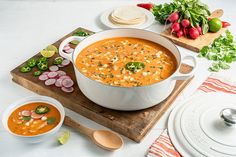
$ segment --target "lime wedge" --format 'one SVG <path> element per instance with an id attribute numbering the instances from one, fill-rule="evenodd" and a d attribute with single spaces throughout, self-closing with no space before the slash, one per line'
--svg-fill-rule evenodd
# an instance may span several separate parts
<path id="1" fill-rule="evenodd" d="M 74 41 L 69 42 L 74 45 L 77 45 L 81 42 L 77 40 L 72 40 Z"/>
<path id="2" fill-rule="evenodd" d="M 45 50 L 51 51 L 55 51 L 53 52 L 58 53 L 58 51 L 57 47 L 53 45 L 50 45 L 46 47 Z"/>
<path id="3" fill-rule="evenodd" d="M 64 144 L 67 142 L 70 136 L 70 132 L 68 131 L 64 131 L 62 135 L 58 138 L 58 142 L 63 145 Z"/>
<path id="4" fill-rule="evenodd" d="M 44 57 L 48 58 L 52 57 L 55 53 L 55 51 L 42 50 L 41 52 L 40 50 L 41 55 Z"/>

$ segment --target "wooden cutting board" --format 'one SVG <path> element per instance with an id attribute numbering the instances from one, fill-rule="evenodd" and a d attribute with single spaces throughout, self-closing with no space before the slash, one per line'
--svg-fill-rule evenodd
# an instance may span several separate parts
<path id="1" fill-rule="evenodd" d="M 175 34 L 171 34 L 171 29 L 169 28 L 167 29 L 161 33 L 161 35 L 171 40 L 176 44 L 183 47 L 191 50 L 197 52 L 201 51 L 200 50 L 203 46 L 207 46 L 209 45 L 217 38 L 223 33 L 227 30 L 227 28 L 223 28 L 217 32 L 215 33 L 213 33 L 209 32 L 203 35 L 202 35 L 196 39 L 195 40 L 184 37 L 178 38 Z M 217 9 L 211 14 L 210 18 L 217 17 L 221 17 L 223 14 L 223 10 L 221 9 Z"/>
<path id="2" fill-rule="evenodd" d="M 177 81 L 175 88 L 171 95 L 167 99 L 153 107 L 144 110 L 128 112 L 122 111 L 118 111 L 105 108 L 98 105 L 94 103 L 85 97 L 79 89 L 76 83 L 74 86 L 76 90 L 72 93 L 66 93 L 62 91 L 58 88 L 54 86 L 45 86 L 43 81 L 38 80 L 38 78 L 33 76 L 31 72 L 29 73 L 23 73 L 19 72 L 20 65 L 12 70 L 11 73 L 13 81 L 30 90 L 41 95 L 44 95 L 52 97 L 56 99 L 62 103 L 64 107 L 66 107 L 94 121 L 111 129 L 137 142 L 140 142 L 155 124 L 170 106 L 177 96 L 181 93 L 185 86 L 189 83 L 191 79 L 184 81 Z M 71 64 L 68 66 L 60 69 L 64 71 L 76 82 L 73 66 Z M 185 73 L 191 71 L 192 67 L 184 64 L 181 68 L 181 71 Z M 74 31 L 64 37 L 53 44 L 58 47 L 62 40 L 72 35 Z M 56 57 L 58 56 L 58 54 L 49 59 L 49 64 Z M 84 29 L 82 29 L 90 33 L 92 32 Z M 40 56 L 37 53 L 34 57 Z"/>

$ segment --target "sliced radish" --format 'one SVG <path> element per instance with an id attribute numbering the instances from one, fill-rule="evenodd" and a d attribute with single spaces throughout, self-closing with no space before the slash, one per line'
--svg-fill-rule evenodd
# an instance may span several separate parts
<path id="1" fill-rule="evenodd" d="M 69 45 L 65 45 L 63 48 L 64 51 L 66 51 L 70 49 L 71 47 Z"/>
<path id="2" fill-rule="evenodd" d="M 71 48 L 67 50 L 64 51 L 67 53 L 71 53 L 75 51 L 73 50 L 75 49 Z"/>
<path id="3" fill-rule="evenodd" d="M 37 114 L 34 112 L 32 112 L 31 117 L 34 119 L 39 119 L 44 116 L 43 114 L 39 115 L 41 114 Z"/>
<path id="4" fill-rule="evenodd" d="M 45 71 L 47 72 L 43 72 L 42 75 L 48 75 L 49 71 Z"/>
<path id="5" fill-rule="evenodd" d="M 55 86 L 58 87 L 62 87 L 62 83 L 63 79 L 57 79 L 55 83 Z"/>
<path id="6" fill-rule="evenodd" d="M 58 66 L 54 65 L 53 65 L 49 67 L 49 70 L 52 72 L 58 71 L 59 70 Z"/>
<path id="7" fill-rule="evenodd" d="M 22 116 L 30 116 L 31 114 L 32 113 L 28 110 L 23 110 L 21 113 Z"/>
<path id="8" fill-rule="evenodd" d="M 48 72 L 48 77 L 51 78 L 56 78 L 58 75 L 58 73 L 53 71 L 49 73 Z"/>
<path id="9" fill-rule="evenodd" d="M 57 79 L 52 79 L 54 78 L 50 79 L 49 79 L 45 81 L 45 85 L 49 86 L 55 84 L 56 80 Z"/>
<path id="10" fill-rule="evenodd" d="M 61 76 L 65 76 L 66 74 L 67 73 L 61 70 L 60 70 L 58 71 L 57 71 L 59 78 Z"/>
<path id="11" fill-rule="evenodd" d="M 59 77 L 59 79 L 71 79 L 70 76 L 66 75 L 64 76 Z"/>
<path id="12" fill-rule="evenodd" d="M 70 63 L 70 61 L 66 59 L 65 58 L 62 62 L 62 65 L 65 66 L 69 65 Z"/>
<path id="13" fill-rule="evenodd" d="M 65 67 L 64 65 L 60 64 L 56 66 L 60 67 L 58 68 Z"/>
<path id="14" fill-rule="evenodd" d="M 61 90 L 67 93 L 70 93 L 74 91 L 74 88 L 73 87 L 65 88 L 67 87 L 62 87 Z"/>
<path id="15" fill-rule="evenodd" d="M 62 86 L 68 88 L 73 86 L 74 84 L 73 80 L 71 79 L 65 78 L 67 79 L 63 79 L 62 82 Z"/>
<path id="16" fill-rule="evenodd" d="M 43 74 L 39 76 L 39 80 L 44 81 L 48 79 L 48 75 Z"/>

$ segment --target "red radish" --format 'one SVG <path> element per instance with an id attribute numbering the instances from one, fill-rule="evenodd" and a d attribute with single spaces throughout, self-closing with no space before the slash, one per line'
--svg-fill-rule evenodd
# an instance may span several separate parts
<path id="1" fill-rule="evenodd" d="M 55 86 L 58 87 L 62 87 L 62 83 L 63 79 L 57 79 L 55 83 Z"/>
<path id="2" fill-rule="evenodd" d="M 211 21 L 212 18 L 207 18 L 209 22 L 210 21 Z"/>
<path id="3" fill-rule="evenodd" d="M 71 79 L 70 76 L 64 75 L 66 76 L 62 76 L 58 78 L 60 79 Z"/>
<path id="4" fill-rule="evenodd" d="M 198 31 L 201 36 L 202 34 L 202 28 L 199 26 L 196 27 L 196 28 Z"/>
<path id="5" fill-rule="evenodd" d="M 137 4 L 137 6 L 148 10 L 150 11 L 154 6 L 154 4 L 150 3 L 139 3 L 141 4 Z"/>
<path id="6" fill-rule="evenodd" d="M 189 28 L 183 28 L 183 35 L 186 36 L 189 34 L 188 29 Z"/>
<path id="7" fill-rule="evenodd" d="M 178 12 L 173 12 L 172 15 L 171 13 L 167 19 L 169 21 L 172 23 L 173 23 L 179 19 L 179 15 Z"/>
<path id="8" fill-rule="evenodd" d="M 190 26 L 190 21 L 188 19 L 184 19 L 181 21 L 181 25 L 184 27 L 186 27 Z"/>
<path id="9" fill-rule="evenodd" d="M 65 92 L 69 93 L 74 91 L 74 88 L 72 87 L 67 88 L 65 87 L 61 87 L 61 90 Z"/>
<path id="10" fill-rule="evenodd" d="M 39 76 L 39 80 L 44 81 L 48 79 L 48 76 L 44 74 L 43 74 Z"/>
<path id="11" fill-rule="evenodd" d="M 58 75 L 58 73 L 54 71 L 53 71 L 49 73 L 48 72 L 48 77 L 51 78 L 56 78 Z"/>
<path id="12" fill-rule="evenodd" d="M 39 115 L 41 114 L 35 114 L 37 113 L 33 112 L 32 111 L 31 116 L 33 119 L 39 119 L 44 116 L 43 114 Z"/>
<path id="13" fill-rule="evenodd" d="M 179 38 L 183 36 L 183 31 L 181 30 L 179 30 L 176 35 L 177 35 L 178 39 Z"/>
<path id="14" fill-rule="evenodd" d="M 224 28 L 230 26 L 231 24 L 227 22 L 223 21 L 222 22 L 222 27 Z"/>
<path id="15" fill-rule="evenodd" d="M 64 66 L 66 66 L 70 64 L 70 61 L 66 59 L 64 59 L 61 64 Z"/>
<path id="16" fill-rule="evenodd" d="M 189 34 L 192 39 L 195 39 L 199 37 L 199 31 L 195 28 L 193 27 L 189 29 Z"/>
<path id="17" fill-rule="evenodd" d="M 172 27 L 172 32 L 178 32 L 180 29 L 180 24 L 177 22 L 176 22 L 172 24 L 171 29 Z"/>
<path id="18" fill-rule="evenodd" d="M 66 78 L 68 79 L 63 79 L 62 82 L 62 86 L 68 88 L 73 86 L 74 84 L 73 80 Z"/>
<path id="19" fill-rule="evenodd" d="M 60 70 L 58 71 L 57 71 L 59 78 L 61 76 L 65 76 L 66 74 L 67 73 L 61 70 Z"/>
<path id="20" fill-rule="evenodd" d="M 49 79 L 45 81 L 45 85 L 49 86 L 55 84 L 56 80 L 57 79 L 52 79 L 54 78 L 50 79 Z"/>
<path id="21" fill-rule="evenodd" d="M 31 114 L 31 112 L 27 110 L 23 110 L 21 113 L 22 116 L 30 116 Z"/>
<path id="22" fill-rule="evenodd" d="M 54 65 L 53 65 L 49 67 L 49 70 L 52 72 L 58 71 L 59 70 L 58 66 Z"/>

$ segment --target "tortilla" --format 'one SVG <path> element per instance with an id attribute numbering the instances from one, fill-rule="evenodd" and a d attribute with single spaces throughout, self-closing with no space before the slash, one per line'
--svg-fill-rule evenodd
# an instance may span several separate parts
<path id="1" fill-rule="evenodd" d="M 120 24 L 129 25 L 139 24 L 145 22 L 146 18 L 146 16 L 144 12 L 143 12 L 141 8 L 134 6 L 123 6 L 125 7 L 120 7 L 116 9 L 111 13 L 109 17 L 110 21 L 116 24 Z"/>

